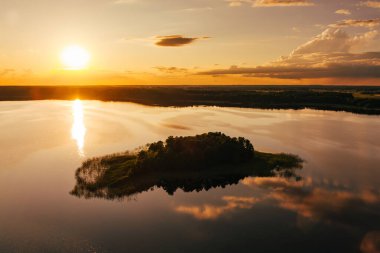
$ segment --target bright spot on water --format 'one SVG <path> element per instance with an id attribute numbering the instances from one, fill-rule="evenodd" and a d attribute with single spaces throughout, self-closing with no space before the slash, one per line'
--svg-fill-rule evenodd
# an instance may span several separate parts
<path id="1" fill-rule="evenodd" d="M 84 156 L 84 141 L 86 133 L 86 128 L 84 122 L 84 113 L 83 106 L 82 102 L 78 99 L 74 101 L 73 102 L 72 107 L 73 123 L 72 127 L 71 132 L 72 139 L 76 141 L 78 152 L 80 156 Z"/>

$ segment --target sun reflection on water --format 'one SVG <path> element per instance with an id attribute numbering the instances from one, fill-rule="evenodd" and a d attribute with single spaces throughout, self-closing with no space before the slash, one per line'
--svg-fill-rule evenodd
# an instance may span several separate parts
<path id="1" fill-rule="evenodd" d="M 78 98 L 77 100 L 73 101 L 72 107 L 73 123 L 72 127 L 71 132 L 72 139 L 76 141 L 78 152 L 80 156 L 84 156 L 84 141 L 86 133 L 86 128 L 84 122 L 84 113 L 82 101 L 81 102 Z"/>

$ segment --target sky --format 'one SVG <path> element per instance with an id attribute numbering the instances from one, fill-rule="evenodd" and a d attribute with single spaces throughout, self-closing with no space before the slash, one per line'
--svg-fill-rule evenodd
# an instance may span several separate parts
<path id="1" fill-rule="evenodd" d="M 301 84 L 380 85 L 380 0 L 240 0 L 67 0 L 63 1 L 49 0 L 0 0 L 0 85 L 176 85 L 279 84 Z M 61 60 L 62 51 L 73 44 L 88 52 L 90 59 L 84 69 L 69 69 Z"/>

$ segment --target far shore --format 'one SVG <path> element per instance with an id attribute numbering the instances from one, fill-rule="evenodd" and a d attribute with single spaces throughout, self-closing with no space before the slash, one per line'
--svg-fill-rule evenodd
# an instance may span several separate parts
<path id="1" fill-rule="evenodd" d="M 0 86 L 0 101 L 56 100 L 72 100 L 76 99 L 124 102 L 131 102 L 153 106 L 172 106 L 176 107 L 199 106 L 213 106 L 270 109 L 303 109 L 307 108 L 320 110 L 341 111 L 371 115 L 380 115 L 380 86 L 283 86 L 267 86 L 263 85 L 255 86 L 183 86 L 155 86 L 150 86 Z"/>

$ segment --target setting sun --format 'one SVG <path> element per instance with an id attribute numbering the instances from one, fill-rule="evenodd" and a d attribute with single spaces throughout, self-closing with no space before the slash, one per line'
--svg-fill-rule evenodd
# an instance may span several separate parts
<path id="1" fill-rule="evenodd" d="M 61 55 L 61 61 L 65 68 L 68 69 L 73 70 L 77 70 L 84 69 L 88 64 L 90 57 L 89 53 L 84 48 L 74 45 L 66 47 L 62 52 Z"/>

